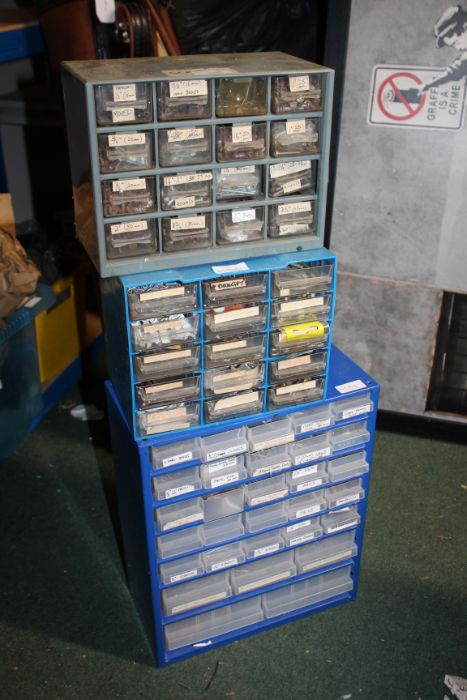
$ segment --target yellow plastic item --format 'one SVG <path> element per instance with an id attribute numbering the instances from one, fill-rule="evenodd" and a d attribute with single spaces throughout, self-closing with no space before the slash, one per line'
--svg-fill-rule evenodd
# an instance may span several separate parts
<path id="1" fill-rule="evenodd" d="M 57 303 L 51 308 L 38 315 L 35 319 L 37 350 L 39 363 L 40 379 L 42 384 L 52 381 L 68 367 L 79 356 L 79 343 L 74 284 L 72 277 L 66 277 L 51 285 L 57 298 Z"/>
<path id="2" fill-rule="evenodd" d="M 290 342 L 320 337 L 320 336 L 324 335 L 324 326 L 321 322 L 313 320 L 313 321 L 281 327 L 281 342 Z"/>

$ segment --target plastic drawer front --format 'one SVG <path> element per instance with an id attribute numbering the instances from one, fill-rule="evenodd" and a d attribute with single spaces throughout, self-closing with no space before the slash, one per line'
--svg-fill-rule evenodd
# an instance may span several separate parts
<path id="1" fill-rule="evenodd" d="M 179 585 L 162 591 L 162 604 L 164 612 L 167 616 L 174 615 L 227 598 L 231 595 L 232 590 L 229 584 L 229 576 L 225 573 L 221 573 L 203 579 Z"/>
<path id="2" fill-rule="evenodd" d="M 292 552 L 285 552 L 269 558 L 263 561 L 254 562 L 232 570 L 231 578 L 234 595 L 248 592 L 291 577 L 296 574 L 296 568 L 293 560 L 293 556 Z"/>
<path id="3" fill-rule="evenodd" d="M 295 561 L 298 573 L 304 573 L 335 564 L 341 561 L 347 560 L 356 556 L 358 550 L 355 541 L 355 534 L 353 530 L 315 543 L 295 549 Z"/>

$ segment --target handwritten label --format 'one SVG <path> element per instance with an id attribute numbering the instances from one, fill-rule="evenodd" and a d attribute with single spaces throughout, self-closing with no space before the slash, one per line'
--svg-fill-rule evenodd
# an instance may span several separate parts
<path id="1" fill-rule="evenodd" d="M 135 120 L 135 109 L 132 107 L 126 107 L 128 108 L 111 109 L 112 121 L 113 123 L 126 122 L 130 122 Z"/>
<path id="2" fill-rule="evenodd" d="M 117 147 L 139 145 L 144 145 L 146 141 L 146 133 L 131 133 L 129 134 L 113 134 L 108 136 L 108 146 L 112 148 Z"/>
<path id="3" fill-rule="evenodd" d="M 298 92 L 309 91 L 310 87 L 309 75 L 303 75 L 301 76 L 289 76 L 289 86 L 290 92 Z"/>
<path id="4" fill-rule="evenodd" d="M 120 180 L 116 180 L 112 181 L 112 190 L 115 192 L 120 192 L 140 190 L 146 190 L 146 178 L 132 178 L 134 179 Z"/>
<path id="5" fill-rule="evenodd" d="M 304 118 L 300 120 L 286 120 L 286 133 L 289 135 L 300 134 L 304 134 L 306 131 L 306 122 Z"/>
<path id="6" fill-rule="evenodd" d="M 231 167 L 225 168 L 221 168 L 220 173 L 224 175 L 251 174 L 255 172 L 255 166 L 250 165 L 248 166 Z"/>
<path id="7" fill-rule="evenodd" d="M 213 176 L 211 172 L 202 172 L 200 173 L 188 173 L 183 175 L 167 176 L 164 177 L 163 180 L 165 186 L 171 186 L 183 184 L 189 184 L 197 182 L 209 181 L 212 180 Z"/>
<path id="8" fill-rule="evenodd" d="M 319 464 L 315 464 L 292 472 L 292 479 L 297 479 L 310 474 L 314 474 L 317 473 Z"/>
<path id="9" fill-rule="evenodd" d="M 256 557 L 271 553 L 279 550 L 280 546 L 280 543 L 273 543 L 275 544 L 264 546 L 253 550 L 253 557 Z"/>
<path id="10" fill-rule="evenodd" d="M 313 480 L 299 484 L 297 484 L 297 492 L 298 492 L 314 488 L 317 486 L 321 485 L 323 482 L 323 478 L 319 478 L 314 480 Z"/>
<path id="11" fill-rule="evenodd" d="M 211 566 L 211 571 L 215 571 L 226 568 L 232 566 L 234 566 L 238 564 L 238 559 L 236 558 L 231 558 L 220 562 L 214 563 Z"/>
<path id="12" fill-rule="evenodd" d="M 292 161 L 290 162 L 286 162 L 270 165 L 270 175 L 273 179 L 287 175 L 304 171 L 311 169 L 311 161 Z"/>
<path id="13" fill-rule="evenodd" d="M 279 227 L 279 236 L 306 233 L 310 233 L 310 225 L 314 217 L 309 218 L 309 223 L 297 223 L 281 225 Z"/>
<path id="14" fill-rule="evenodd" d="M 177 574 L 170 577 L 170 582 L 173 583 L 187 579 L 198 575 L 198 570 L 196 569 L 192 569 L 194 570 L 187 571 L 183 573 Z"/>
<path id="15" fill-rule="evenodd" d="M 312 461 L 331 454 L 331 449 L 329 446 L 324 448 L 310 451 L 301 455 L 295 456 L 295 464 L 297 465 L 302 464 L 309 461 Z"/>
<path id="16" fill-rule="evenodd" d="M 279 216 L 290 215 L 288 214 L 311 212 L 311 201 L 306 202 L 298 202 L 287 204 L 278 205 L 278 212 Z"/>
<path id="17" fill-rule="evenodd" d="M 354 417 L 368 413 L 371 409 L 371 404 L 367 404 L 356 407 L 347 409 L 342 412 L 342 419 L 344 420 L 349 418 Z"/>
<path id="18" fill-rule="evenodd" d="M 178 218 L 174 218 L 170 220 L 170 226 L 172 231 L 189 230 L 199 230 L 205 228 L 205 215 L 201 216 L 185 217 Z"/>
<path id="19" fill-rule="evenodd" d="M 195 489 L 194 485 L 190 484 L 188 484 L 170 489 L 165 490 L 165 498 L 167 499 L 188 493 L 194 491 Z"/>
<path id="20" fill-rule="evenodd" d="M 187 128 L 171 129 L 167 131 L 167 137 L 169 143 L 192 140 L 198 140 L 204 138 L 204 128 L 199 128 L 193 127 L 191 128 Z"/>
<path id="21" fill-rule="evenodd" d="M 319 512 L 323 509 L 322 508 L 321 504 L 317 503 L 316 503 L 305 508 L 297 510 L 295 514 L 295 518 L 305 517 Z"/>
<path id="22" fill-rule="evenodd" d="M 233 467 L 237 465 L 237 457 L 236 456 L 218 461 L 209 465 L 207 470 L 209 474 L 212 474 L 227 468 Z"/>
<path id="23" fill-rule="evenodd" d="M 302 433 L 307 432 L 313 430 L 317 430 L 321 428 L 329 426 L 331 423 L 331 418 L 327 417 L 319 420 L 311 421 L 304 423 L 300 426 L 300 432 Z"/>
<path id="24" fill-rule="evenodd" d="M 111 224 L 110 229 L 111 235 L 115 235 L 125 233 L 130 233 L 140 231 L 144 231 L 148 230 L 148 222 L 144 220 L 142 221 L 134 221 L 116 224 Z"/>
<path id="25" fill-rule="evenodd" d="M 335 505 L 335 507 L 341 506 L 348 503 L 355 501 L 358 501 L 360 498 L 360 494 L 357 492 L 354 493 L 336 500 Z"/>
<path id="26" fill-rule="evenodd" d="M 315 532 L 309 532 L 311 533 L 302 534 L 302 535 L 291 538 L 290 538 L 289 542 L 290 546 L 293 546 L 301 543 L 315 538 Z"/>
<path id="27" fill-rule="evenodd" d="M 227 484 L 232 483 L 239 480 L 239 472 L 233 472 L 223 476 L 216 477 L 211 480 L 211 488 L 215 488 Z"/>
<path id="28" fill-rule="evenodd" d="M 166 458 L 163 458 L 162 463 L 162 467 L 167 467 L 175 465 L 184 462 L 189 461 L 193 459 L 193 455 L 192 451 L 187 451 L 182 453 L 176 454 Z"/>
<path id="29" fill-rule="evenodd" d="M 239 124 L 232 126 L 232 143 L 237 144 L 250 143 L 252 140 L 252 123 L 248 124 Z"/>
<path id="30" fill-rule="evenodd" d="M 195 205 L 195 196 L 189 196 L 185 197 L 174 198 L 174 203 L 175 209 L 187 208 L 196 206 Z"/>
<path id="31" fill-rule="evenodd" d="M 311 520 L 308 519 L 299 523 L 297 523 L 287 527 L 286 530 L 287 534 L 298 530 L 311 525 Z"/>
<path id="32" fill-rule="evenodd" d="M 208 93 L 208 85 L 206 80 L 183 80 L 179 81 L 169 82 L 169 94 L 171 98 L 206 96 Z"/>
<path id="33" fill-rule="evenodd" d="M 206 460 L 210 461 L 222 458 L 227 456 L 239 454 L 246 451 L 248 446 L 245 441 L 241 443 L 238 443 L 227 448 L 219 449 L 206 453 Z"/>
<path id="34" fill-rule="evenodd" d="M 288 194 L 301 189 L 302 187 L 302 181 L 299 179 L 295 179 L 288 182 L 284 183 L 282 187 L 284 194 Z"/>
<path id="35" fill-rule="evenodd" d="M 256 216 L 256 209 L 248 209 L 246 210 L 232 210 L 232 219 L 233 223 L 240 223 L 248 221 L 255 220 Z"/>
<path id="36" fill-rule="evenodd" d="M 113 96 L 114 102 L 131 102 L 136 101 L 136 84 L 122 84 L 113 86 Z"/>

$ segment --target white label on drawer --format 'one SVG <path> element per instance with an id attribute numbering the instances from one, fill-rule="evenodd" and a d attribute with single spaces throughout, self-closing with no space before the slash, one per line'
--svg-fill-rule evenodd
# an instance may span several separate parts
<path id="1" fill-rule="evenodd" d="M 136 84 L 121 84 L 113 86 L 113 98 L 114 102 L 129 102 L 136 101 Z"/>
<path id="2" fill-rule="evenodd" d="M 279 550 L 280 546 L 280 542 L 279 544 L 278 542 L 273 544 L 254 549 L 253 553 L 253 557 L 257 557 L 274 552 Z"/>
<path id="3" fill-rule="evenodd" d="M 147 414 L 147 420 L 148 424 L 161 423 L 175 419 L 187 416 L 187 407 L 179 407 L 175 409 L 157 411 L 157 412 Z"/>
<path id="4" fill-rule="evenodd" d="M 284 489 L 267 494 L 260 496 L 255 497 L 251 500 L 250 505 L 255 505 L 273 500 L 279 499 L 287 494 L 287 489 Z"/>
<path id="5" fill-rule="evenodd" d="M 131 221 L 133 222 L 128 222 L 116 224 L 111 224 L 110 229 L 111 235 L 115 235 L 125 233 L 129 233 L 139 231 L 148 230 L 148 221 Z"/>
<path id="6" fill-rule="evenodd" d="M 278 361 L 277 364 L 277 370 L 283 370 L 299 366 L 311 364 L 311 359 L 312 359 L 310 355 L 305 355 L 297 357 L 288 360 Z"/>
<path id="7" fill-rule="evenodd" d="M 167 134 L 169 143 L 191 140 L 198 140 L 204 138 L 204 128 L 199 128 L 193 127 L 191 128 L 186 128 L 174 129 L 168 130 Z"/>
<path id="8" fill-rule="evenodd" d="M 173 583 L 187 579 L 198 575 L 198 571 L 199 570 L 195 569 L 193 570 L 187 571 L 183 573 L 171 576 L 170 579 L 170 583 Z"/>
<path id="9" fill-rule="evenodd" d="M 226 560 L 212 564 L 210 569 L 211 571 L 215 571 L 239 564 L 238 563 L 238 559 L 236 558 L 231 558 Z"/>
<path id="10" fill-rule="evenodd" d="M 212 452 L 208 452 L 206 456 L 207 461 L 210 461 L 237 454 L 247 451 L 247 445 L 244 441 L 243 443 L 238 443 L 234 445 L 227 448 L 216 450 Z"/>
<path id="11" fill-rule="evenodd" d="M 286 120 L 286 133 L 290 135 L 297 134 L 302 134 L 306 132 L 306 123 L 304 118 L 299 120 Z"/>
<path id="12" fill-rule="evenodd" d="M 309 506 L 305 508 L 297 510 L 295 514 L 295 518 L 305 517 L 321 511 L 321 505 L 318 503 Z"/>
<path id="13" fill-rule="evenodd" d="M 335 504 L 335 508 L 336 507 L 355 501 L 358 501 L 360 498 L 360 494 L 357 492 L 336 500 Z"/>
<path id="14" fill-rule="evenodd" d="M 203 513 L 201 512 L 190 514 L 180 518 L 176 519 L 165 524 L 162 529 L 164 531 L 178 527 L 193 522 L 200 520 L 203 520 Z"/>
<path id="15" fill-rule="evenodd" d="M 315 538 L 315 534 L 313 531 L 312 533 L 302 534 L 302 535 L 291 538 L 290 537 L 289 543 L 290 547 Z"/>
<path id="16" fill-rule="evenodd" d="M 256 209 L 248 209 L 244 210 L 232 210 L 232 223 L 240 223 L 248 221 L 255 220 L 256 218 Z"/>
<path id="17" fill-rule="evenodd" d="M 309 571 L 309 570 L 322 567 L 329 564 L 339 561 L 343 559 L 352 558 L 353 554 L 352 550 L 345 550 L 345 551 L 337 553 L 333 555 L 326 558 L 305 564 L 302 568 L 303 572 Z"/>
<path id="18" fill-rule="evenodd" d="M 165 75 L 172 77 L 198 75 L 214 74 L 225 75 L 238 74 L 239 71 L 229 67 L 221 67 L 215 66 L 209 67 L 207 66 L 202 68 L 184 69 L 180 69 L 164 70 L 160 71 Z"/>
<path id="19" fill-rule="evenodd" d="M 174 218 L 170 220 L 170 226 L 172 231 L 195 229 L 197 230 L 205 228 L 205 216 L 191 216 L 193 217 Z"/>
<path id="20" fill-rule="evenodd" d="M 133 178 L 135 179 L 119 180 L 112 181 L 112 190 L 115 192 L 133 191 L 138 190 L 142 190 L 146 189 L 146 178 Z"/>
<path id="21" fill-rule="evenodd" d="M 146 140 L 146 133 L 131 133 L 127 134 L 112 134 L 108 136 L 108 147 L 118 147 L 136 145 L 140 145 L 145 144 Z"/>
<path id="22" fill-rule="evenodd" d="M 264 474 L 268 474 L 273 472 L 285 469 L 291 466 L 291 460 L 285 460 L 280 462 L 270 465 L 263 467 L 258 468 L 253 471 L 253 476 L 259 476 Z"/>
<path id="23" fill-rule="evenodd" d="M 185 494 L 191 492 L 195 490 L 194 484 L 187 484 L 182 486 L 169 489 L 165 490 L 165 498 L 167 499 Z"/>
<path id="24" fill-rule="evenodd" d="M 344 384 L 338 385 L 335 387 L 338 392 L 342 394 L 348 393 L 359 389 L 366 388 L 366 386 L 363 381 L 359 380 L 353 380 L 355 381 L 348 382 Z"/>
<path id="25" fill-rule="evenodd" d="M 323 482 L 323 478 L 320 478 L 306 482 L 297 485 L 297 492 L 299 492 L 305 490 L 311 489 L 322 484 Z"/>
<path id="26" fill-rule="evenodd" d="M 312 451 L 299 455 L 295 457 L 295 464 L 297 465 L 302 464 L 306 462 L 318 459 L 322 457 L 327 456 L 331 454 L 331 447 L 330 446 L 317 450 Z"/>
<path id="27" fill-rule="evenodd" d="M 255 166 L 250 165 L 248 166 L 231 167 L 225 168 L 221 168 L 220 171 L 222 175 L 250 174 L 255 173 Z"/>
<path id="28" fill-rule="evenodd" d="M 292 432 L 285 435 L 280 435 L 275 438 L 270 438 L 263 441 L 257 442 L 254 443 L 254 452 L 274 447 L 294 441 L 294 433 Z"/>
<path id="29" fill-rule="evenodd" d="M 332 533 L 340 530 L 355 526 L 358 524 L 358 520 L 356 518 L 355 520 L 337 525 L 327 529 L 327 533 Z"/>
<path id="30" fill-rule="evenodd" d="M 239 480 L 239 472 L 233 472 L 223 476 L 216 477 L 211 480 L 211 488 L 215 488 L 226 484 L 235 482 Z"/>
<path id="31" fill-rule="evenodd" d="M 210 288 L 215 291 L 219 291 L 235 289 L 242 288 L 246 287 L 246 279 L 243 277 L 239 277 L 234 279 L 219 281 L 210 283 Z"/>
<path id="32" fill-rule="evenodd" d="M 126 122 L 135 121 L 135 109 L 132 107 L 125 107 L 127 108 L 113 109 L 111 110 L 112 120 L 113 123 Z"/>
<path id="33" fill-rule="evenodd" d="M 213 176 L 211 172 L 204 172 L 200 173 L 188 173 L 183 175 L 169 176 L 164 176 L 163 181 L 165 186 L 172 186 L 182 184 L 190 184 L 196 182 L 211 181 Z"/>
<path id="34" fill-rule="evenodd" d="M 248 265 L 244 262 L 233 264 L 212 266 L 213 273 L 220 274 L 231 273 L 243 271 L 248 271 L 249 269 Z"/>
<path id="35" fill-rule="evenodd" d="M 309 223 L 299 223 L 280 225 L 279 228 L 279 235 L 286 235 L 302 233 L 308 233 L 309 231 L 310 225 L 313 219 L 311 217 Z M 285 294 L 281 296 L 286 296 Z"/>
<path id="36" fill-rule="evenodd" d="M 237 144 L 248 143 L 252 141 L 252 124 L 251 123 L 247 124 L 239 124 L 232 126 L 232 143 Z"/>
<path id="37" fill-rule="evenodd" d="M 279 216 L 286 215 L 294 213 L 302 213 L 306 212 L 311 211 L 311 201 L 305 202 L 298 202 L 287 204 L 278 205 L 278 210 Z"/>
<path id="38" fill-rule="evenodd" d="M 284 572 L 259 580 L 253 582 L 245 585 L 239 586 L 239 593 L 243 593 L 256 588 L 264 586 L 283 579 L 290 577 L 290 571 L 284 571 Z"/>
<path id="39" fill-rule="evenodd" d="M 254 403 L 259 401 L 259 392 L 252 392 L 248 394 L 240 394 L 237 396 L 233 396 L 216 401 L 214 410 L 219 411 L 241 405 L 246 404 Z"/>
<path id="40" fill-rule="evenodd" d="M 169 297 L 182 296 L 185 294 L 185 286 L 178 286 L 180 287 L 167 288 L 155 291 L 140 293 L 139 298 L 140 302 L 150 301 L 151 300 Z"/>
<path id="41" fill-rule="evenodd" d="M 193 600 L 187 603 L 175 606 L 171 609 L 170 614 L 175 615 L 190 609 L 203 606 L 216 601 L 224 599 L 227 597 L 227 592 L 224 591 L 210 596 Z"/>
<path id="42" fill-rule="evenodd" d="M 311 520 L 306 520 L 299 523 L 289 526 L 286 528 L 286 532 L 289 533 L 293 532 L 307 526 L 311 525 Z"/>
<path id="43" fill-rule="evenodd" d="M 278 396 L 292 393 L 296 391 L 300 392 L 303 391 L 315 388 L 316 386 L 316 380 L 310 380 L 301 382 L 288 385 L 281 387 L 276 387 L 276 395 Z"/>
<path id="44" fill-rule="evenodd" d="M 292 479 L 296 479 L 306 475 L 313 474 L 317 473 L 319 464 L 315 464 L 310 466 L 309 466 L 292 472 Z"/>
<path id="45" fill-rule="evenodd" d="M 196 206 L 195 205 L 195 196 L 189 196 L 185 197 L 174 198 L 174 203 L 175 209 L 187 208 Z"/>
<path id="46" fill-rule="evenodd" d="M 308 91 L 310 88 L 309 75 L 304 75 L 300 76 L 289 76 L 289 86 L 290 92 L 297 92 Z"/>
<path id="47" fill-rule="evenodd" d="M 326 418 L 322 419 L 305 423 L 300 426 L 300 432 L 304 433 L 312 430 L 316 430 L 320 428 L 330 426 L 331 422 L 330 416 Z"/>
<path id="48" fill-rule="evenodd" d="M 273 179 L 287 175 L 300 172 L 311 169 L 311 161 L 292 161 L 290 162 L 286 162 L 270 165 L 270 177 Z"/>
<path id="49" fill-rule="evenodd" d="M 191 357 L 191 348 L 186 350 L 174 351 L 166 353 L 162 353 L 155 355 L 143 356 L 143 364 L 152 364 L 152 363 L 169 361 L 175 359 L 179 359 Z"/>
<path id="50" fill-rule="evenodd" d="M 226 351 L 230 350 L 243 348 L 247 347 L 247 340 L 241 340 L 227 343 L 217 344 L 212 345 L 211 348 L 213 353 Z"/>
<path id="51" fill-rule="evenodd" d="M 283 184 L 283 192 L 286 194 L 299 190 L 302 186 L 302 181 L 299 179 L 295 179 Z"/>
<path id="52" fill-rule="evenodd" d="M 260 309 L 259 306 L 255 306 L 251 307 L 247 307 L 231 311 L 222 312 L 214 315 L 214 325 L 220 325 L 224 323 L 239 319 L 243 319 L 255 317 L 259 316 Z"/>
<path id="53" fill-rule="evenodd" d="M 162 466 L 167 467 L 191 460 L 193 459 L 193 455 L 192 451 L 187 451 L 187 452 L 176 454 L 162 460 Z"/>
<path id="54" fill-rule="evenodd" d="M 169 94 L 171 98 L 186 97 L 204 96 L 208 94 L 208 86 L 206 80 L 182 80 L 180 81 L 169 82 Z"/>
<path id="55" fill-rule="evenodd" d="M 371 404 L 366 404 L 364 405 L 344 410 L 342 413 L 342 419 L 346 419 L 368 413 L 371 409 Z"/>
<path id="56" fill-rule="evenodd" d="M 147 324 L 143 326 L 143 332 L 146 334 L 163 331 L 168 331 L 180 329 L 182 327 L 183 323 L 182 319 L 173 319 L 154 324 Z"/>
<path id="57" fill-rule="evenodd" d="M 285 312 L 319 306 L 324 306 L 324 297 L 314 297 L 312 298 L 299 300 L 288 302 L 283 302 L 279 304 L 279 308 L 281 312 Z"/>
<path id="58" fill-rule="evenodd" d="M 146 395 L 169 391 L 171 390 L 178 389 L 183 387 L 183 381 L 175 381 L 177 382 L 172 382 L 164 384 L 150 386 L 144 387 L 144 391 Z"/>
<path id="59" fill-rule="evenodd" d="M 236 466 L 237 462 L 237 457 L 229 457 L 231 458 L 224 459 L 209 465 L 207 470 L 208 474 L 212 474 L 222 470 L 228 468 Z"/>

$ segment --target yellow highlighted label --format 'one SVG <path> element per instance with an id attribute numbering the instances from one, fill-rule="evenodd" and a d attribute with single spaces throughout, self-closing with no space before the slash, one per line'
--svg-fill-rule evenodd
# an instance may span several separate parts
<path id="1" fill-rule="evenodd" d="M 318 321 L 312 321 L 308 322 L 281 327 L 281 336 L 283 341 L 288 342 L 292 342 L 296 340 L 301 340 L 322 337 L 324 334 L 324 325 Z"/>

